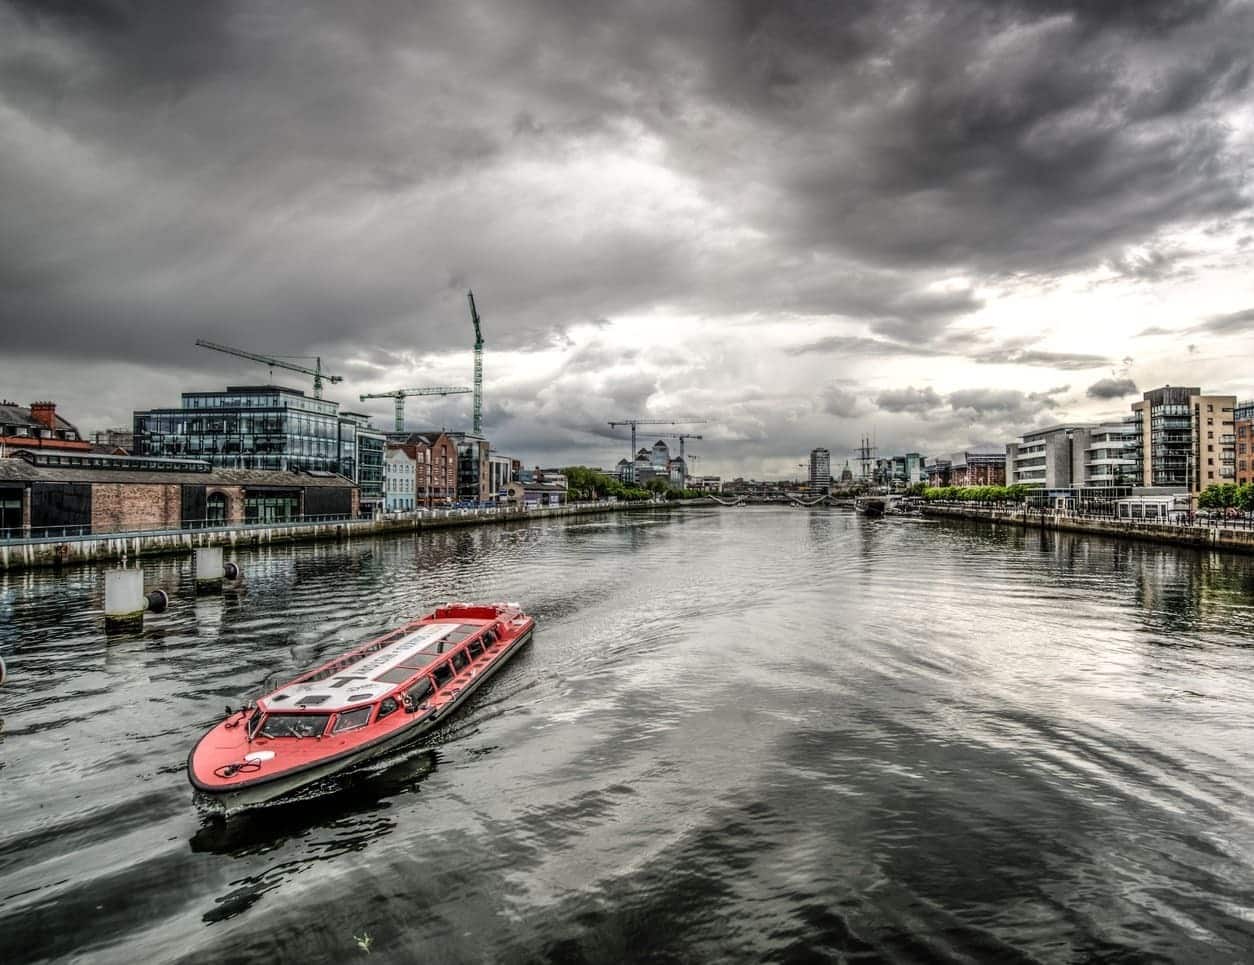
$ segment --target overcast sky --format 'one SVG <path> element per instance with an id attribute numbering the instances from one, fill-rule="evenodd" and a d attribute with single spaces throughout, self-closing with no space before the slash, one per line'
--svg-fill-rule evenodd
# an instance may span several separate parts
<path id="1" fill-rule="evenodd" d="M 1254 0 L 1109 0 L 750 2 L 478 0 L 356 3 L 0 0 L 0 395 L 24 403 L 50 397 L 85 431 L 129 423 L 132 409 L 176 405 L 180 391 L 267 380 L 265 368 L 193 347 L 198 336 L 266 353 L 322 355 L 326 370 L 346 377 L 327 394 L 359 410 L 358 394 L 403 386 L 471 383 L 473 338 L 464 293 L 474 288 L 485 330 L 485 429 L 499 449 L 528 463 L 611 465 L 628 451 L 608 419 L 704 416 L 697 472 L 791 476 L 813 446 L 829 446 L 837 468 L 863 433 L 874 434 L 881 451 L 941 455 L 974 444 L 1002 443 L 1034 425 L 1123 414 L 1140 391 L 1171 382 L 1254 397 Z M 470 427 L 470 396 L 409 402 L 410 426 Z M 384 399 L 364 407 L 390 427 L 392 406 Z"/>

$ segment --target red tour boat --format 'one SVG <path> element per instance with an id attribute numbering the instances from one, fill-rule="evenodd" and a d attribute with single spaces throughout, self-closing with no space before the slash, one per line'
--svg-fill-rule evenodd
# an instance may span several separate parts
<path id="1" fill-rule="evenodd" d="M 444 719 L 531 638 L 535 622 L 515 604 L 476 605 L 452 602 L 300 676 L 239 711 L 231 712 L 199 741 L 187 760 L 191 785 L 231 809 L 262 803 L 384 754 L 424 734 Z"/>

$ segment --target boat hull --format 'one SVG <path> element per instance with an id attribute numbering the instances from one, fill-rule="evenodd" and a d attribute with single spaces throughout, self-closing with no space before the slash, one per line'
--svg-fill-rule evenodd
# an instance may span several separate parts
<path id="1" fill-rule="evenodd" d="M 215 787 L 198 779 L 193 764 L 200 744 L 189 754 L 188 767 L 190 781 L 203 800 L 229 812 L 265 804 L 387 756 L 416 741 L 440 726 L 488 680 L 532 639 L 534 622 L 505 646 L 492 661 L 461 687 L 454 697 L 438 707 L 420 715 L 404 728 L 335 756 L 280 773 L 237 782 L 227 787 Z M 202 739 L 202 743 L 210 738 L 211 732 Z"/>

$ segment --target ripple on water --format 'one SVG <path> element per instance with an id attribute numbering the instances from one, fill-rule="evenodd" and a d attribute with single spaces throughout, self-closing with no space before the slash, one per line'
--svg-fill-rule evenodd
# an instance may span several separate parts
<path id="1" fill-rule="evenodd" d="M 387 960 L 437 948 L 445 960 L 811 959 L 1238 960 L 1247 948 L 1254 907 L 1254 770 L 1248 709 L 1254 694 L 1253 560 L 971 525 L 867 520 L 837 511 L 752 508 L 633 514 L 312 546 L 240 550 L 244 589 L 195 600 L 189 560 L 145 561 L 146 583 L 171 589 L 175 604 L 139 635 L 105 639 L 100 629 L 102 572 L 85 569 L 0 576 L 0 646 L 12 673 L 0 700 L 0 960 L 316 960 L 360 955 L 359 936 Z M 183 776 L 183 755 L 224 708 L 445 599 L 519 599 L 540 621 L 534 642 L 426 743 L 283 804 L 225 817 L 197 805 Z"/>

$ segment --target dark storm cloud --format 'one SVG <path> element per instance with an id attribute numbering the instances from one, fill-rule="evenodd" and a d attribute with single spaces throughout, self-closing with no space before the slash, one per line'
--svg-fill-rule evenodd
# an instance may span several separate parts
<path id="1" fill-rule="evenodd" d="M 859 415 L 863 410 L 862 397 L 857 391 L 839 386 L 834 385 L 827 387 L 822 396 L 822 403 L 823 411 L 839 418 L 850 418 Z"/>
<path id="2" fill-rule="evenodd" d="M 579 347 L 573 330 L 668 305 L 697 316 L 784 311 L 853 319 L 871 334 L 826 337 L 798 350 L 866 357 L 964 355 L 985 361 L 1080 370 L 1105 363 L 1093 355 L 1054 353 L 954 328 L 983 305 L 972 288 L 933 288 L 951 275 L 974 279 L 1103 264 L 1147 281 L 1171 271 L 1168 251 L 1124 255 L 1175 227 L 1223 217 L 1237 224 L 1250 207 L 1224 112 L 1249 96 L 1252 15 L 1249 3 L 871 2 L 560 3 L 555 0 L 424 5 L 384 1 L 363 5 L 0 0 L 0 318 L 8 360 L 89 359 L 103 382 L 121 362 L 218 383 L 250 369 L 191 347 L 197 336 L 283 354 L 315 354 L 362 385 L 392 364 L 414 370 L 403 385 L 455 363 L 468 371 L 471 336 L 464 290 L 475 287 L 490 351 Z M 591 395 L 596 407 L 642 407 L 659 389 L 654 376 L 625 376 Z M 536 417 L 570 421 L 571 398 L 537 402 Z M 575 358 L 572 385 L 613 358 Z M 644 156 L 669 176 L 664 182 L 635 164 Z M 149 405 L 138 382 L 133 405 Z"/>
<path id="3" fill-rule="evenodd" d="M 1181 277 L 1189 273 L 1181 263 L 1189 253 L 1177 250 L 1170 251 L 1160 248 L 1152 248 L 1144 252 L 1126 253 L 1110 257 L 1106 263 L 1107 267 L 1120 278 L 1149 282 L 1158 282 L 1168 278 Z"/>
<path id="4" fill-rule="evenodd" d="M 1086 394 L 1089 398 L 1105 400 L 1116 399 L 1135 394 L 1139 391 L 1136 384 L 1131 378 L 1106 378 L 1098 381 L 1087 388 Z"/>
<path id="5" fill-rule="evenodd" d="M 1069 386 L 1063 385 L 1044 392 L 1026 393 L 1018 390 L 983 388 L 956 391 L 947 396 L 946 401 L 954 412 L 968 412 L 978 417 L 994 416 L 1027 419 L 1037 416 L 1042 410 L 1057 408 L 1058 402 L 1054 397 L 1069 391 Z"/>
<path id="6" fill-rule="evenodd" d="M 1254 307 L 1240 311 L 1213 316 L 1189 330 L 1196 332 L 1206 332 L 1217 335 L 1232 334 L 1243 334 L 1254 329 Z"/>
<path id="7" fill-rule="evenodd" d="M 925 415 L 937 409 L 942 403 L 941 397 L 930 386 L 919 389 L 910 386 L 903 389 L 885 391 L 876 396 L 875 403 L 878 408 L 890 413 L 909 413 Z"/>
<path id="8" fill-rule="evenodd" d="M 943 397 L 931 387 L 917 388 L 909 386 L 903 389 L 885 391 L 876 396 L 875 403 L 878 408 L 888 413 L 907 413 L 926 418 L 945 417 L 944 407 L 964 417 L 980 420 L 991 417 L 1025 420 L 1035 417 L 1043 410 L 1056 408 L 1059 404 L 1056 397 L 1069 391 L 1070 386 L 1062 385 L 1042 392 L 1026 393 L 1020 390 L 993 388 L 974 388 L 955 391 Z"/>
<path id="9" fill-rule="evenodd" d="M 974 356 L 974 361 L 987 364 L 1013 364 L 1039 366 L 1067 370 L 1082 370 L 1100 367 L 1110 364 L 1110 360 L 1106 357 L 1087 353 L 1074 353 L 1012 348 L 1010 349 L 998 349 Z"/>

